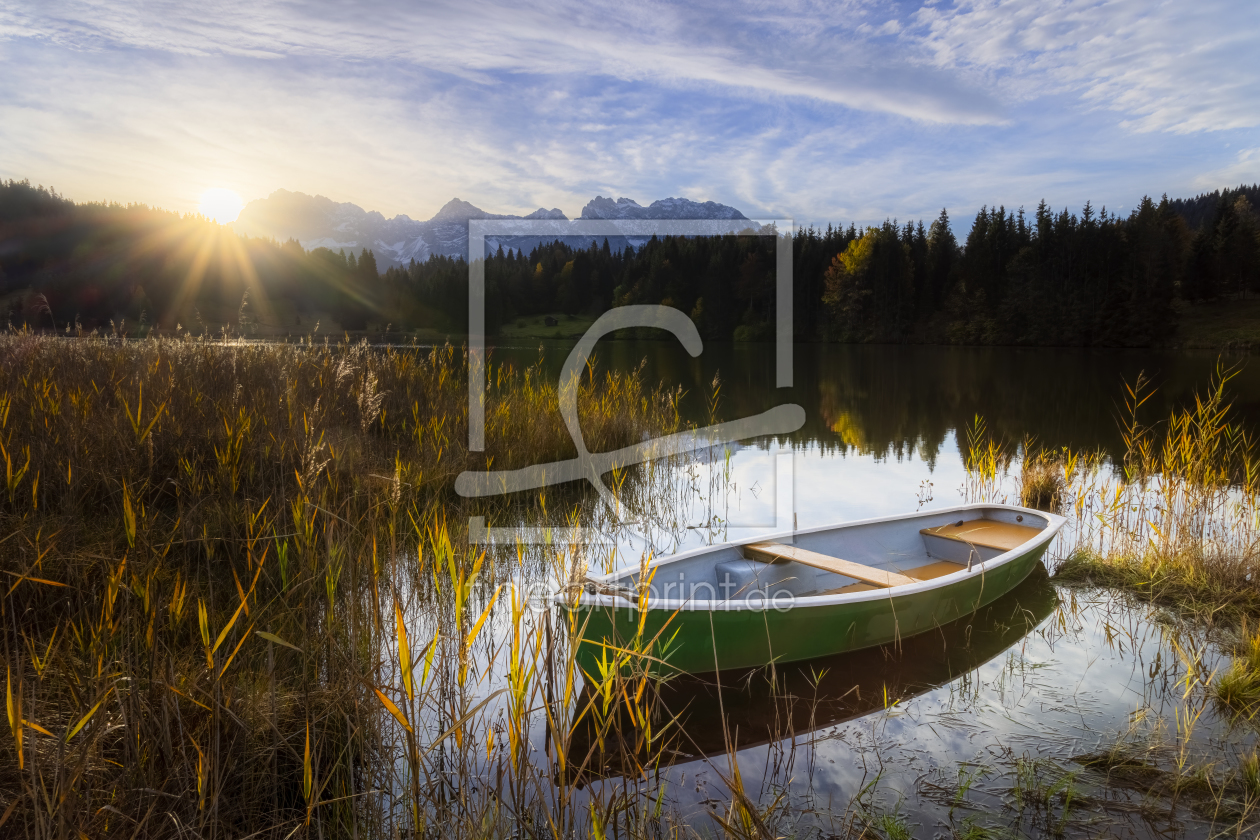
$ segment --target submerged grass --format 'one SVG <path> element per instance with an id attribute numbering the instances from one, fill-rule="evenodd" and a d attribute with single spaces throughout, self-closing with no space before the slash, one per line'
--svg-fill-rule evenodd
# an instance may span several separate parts
<path id="1" fill-rule="evenodd" d="M 1153 813 L 1159 809 L 1157 802 L 1170 809 L 1184 808 L 1204 819 L 1222 825 L 1253 829 L 1260 814 L 1260 784 L 1260 763 L 1253 752 L 1235 762 L 1229 762 L 1223 754 L 1216 761 L 1192 762 L 1187 760 L 1184 745 L 1170 744 L 1157 733 L 1137 741 L 1123 736 L 1108 748 L 1077 756 L 1073 760 L 1083 768 L 1086 778 L 1101 778 L 1106 787 L 1113 790 L 1127 789 L 1141 795 L 1146 801 L 1146 808 Z M 1189 734 L 1183 731 L 1181 741 L 1186 740 Z"/>
<path id="2" fill-rule="evenodd" d="M 1238 634 L 1239 638 L 1233 649 L 1234 658 L 1228 667 L 1212 684 L 1213 695 L 1220 705 L 1250 720 L 1255 719 L 1260 710 L 1260 633 L 1249 633 L 1245 621 Z"/>

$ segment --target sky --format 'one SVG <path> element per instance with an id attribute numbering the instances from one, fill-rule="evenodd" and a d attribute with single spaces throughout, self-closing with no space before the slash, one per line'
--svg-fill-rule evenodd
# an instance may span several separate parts
<path id="1" fill-rule="evenodd" d="M 1125 214 L 1146 194 L 1183 196 L 1260 179 L 1260 3 L 1255 0 L 1044 0 L 905 3 L 841 2 L 478 2 L 111 2 L 107 0 L 0 0 L 0 178 L 31 179 L 76 200 L 136 201 L 181 211 L 194 211 L 207 189 L 231 190 L 248 202 L 282 188 L 355 203 L 367 209 L 425 220 L 456 195 L 489 211 L 519 213 L 557 206 L 572 217 L 596 194 L 646 202 L 671 196 L 728 203 L 754 218 L 789 218 L 815 224 L 934 218 L 945 206 L 957 222 L 985 205 L 1079 207 L 1087 200 Z"/>

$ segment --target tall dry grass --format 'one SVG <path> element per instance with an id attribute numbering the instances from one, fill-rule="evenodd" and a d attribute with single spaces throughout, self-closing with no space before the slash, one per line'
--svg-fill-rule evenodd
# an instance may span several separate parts
<path id="1" fill-rule="evenodd" d="M 543 563 L 560 578 L 581 562 L 564 548 L 532 556 L 468 545 L 467 514 L 560 521 L 585 516 L 577 494 L 530 497 L 474 506 L 454 495 L 451 481 L 463 469 L 511 467 L 574 455 L 557 408 L 557 388 L 538 371 L 491 365 L 486 410 L 488 452 L 468 453 L 466 359 L 455 347 L 371 349 L 364 344 L 253 345 L 199 340 L 70 339 L 11 333 L 0 338 L 0 622 L 8 733 L 0 742 L 0 835 L 37 838 L 244 837 L 559 836 L 600 823 L 662 826 L 663 813 L 624 793 L 600 799 L 553 780 L 591 759 L 566 753 L 570 730 L 589 714 L 607 731 L 620 717 L 573 700 L 579 680 L 563 641 L 566 631 L 505 586 L 523 564 Z M 578 409 L 591 451 L 614 448 L 676 429 L 676 394 L 646 389 L 637 373 L 599 375 L 591 367 L 581 381 Z M 641 679 L 627 696 L 616 672 L 603 692 L 643 721 L 653 715 L 651 686 Z"/>
<path id="2" fill-rule="evenodd" d="M 964 460 L 968 471 L 967 490 L 969 497 L 1016 502 L 1065 515 L 1069 519 L 1055 547 L 1061 556 L 1055 575 L 1059 581 L 1087 581 L 1125 588 L 1152 600 L 1209 617 L 1229 617 L 1232 621 L 1260 613 L 1260 463 L 1251 434 L 1232 417 L 1228 386 L 1238 369 L 1219 365 L 1211 384 L 1188 406 L 1173 410 L 1168 417 L 1148 421 L 1142 408 L 1154 392 L 1145 376 L 1125 386 L 1125 411 L 1119 422 L 1126 452 L 1113 463 L 1096 452 L 1042 449 L 1030 440 L 1013 450 L 988 435 L 979 417 L 970 433 Z M 1009 493 L 1003 481 L 1015 471 L 1016 490 Z"/>

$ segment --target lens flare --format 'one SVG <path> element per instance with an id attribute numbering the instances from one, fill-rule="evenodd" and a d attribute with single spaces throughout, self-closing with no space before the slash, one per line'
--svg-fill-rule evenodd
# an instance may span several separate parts
<path id="1" fill-rule="evenodd" d="M 201 214 L 221 224 L 225 224 L 235 221 L 245 204 L 237 192 L 224 188 L 213 188 L 206 191 L 201 197 L 199 208 Z"/>

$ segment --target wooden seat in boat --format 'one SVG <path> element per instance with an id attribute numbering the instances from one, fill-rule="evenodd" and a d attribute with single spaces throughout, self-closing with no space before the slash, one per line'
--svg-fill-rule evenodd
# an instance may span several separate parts
<path id="1" fill-rule="evenodd" d="M 849 577 L 880 588 L 903 585 L 915 582 L 914 578 L 905 575 L 878 569 L 838 558 L 810 551 L 793 546 L 767 542 L 744 546 L 744 553 L 752 558 L 768 562 L 793 561 L 815 568 Z"/>
<path id="2" fill-rule="evenodd" d="M 1041 531 L 1032 527 L 984 519 L 977 519 L 949 524 L 919 530 L 922 535 L 933 536 L 966 543 L 970 545 L 985 547 L 1005 552 L 1018 547 L 1036 536 Z"/>
<path id="3" fill-rule="evenodd" d="M 916 568 L 899 572 L 903 575 L 915 581 L 929 580 L 944 576 L 965 569 L 964 565 L 948 561 L 939 561 Z M 872 590 L 882 588 L 864 583 L 855 583 L 846 586 L 824 591 L 817 594 L 824 595 L 839 594 Z"/>

